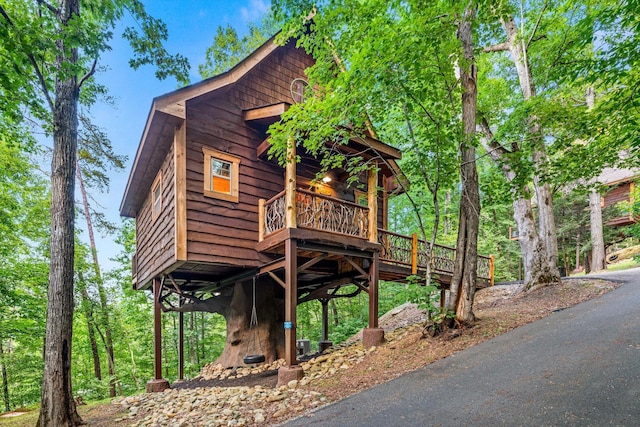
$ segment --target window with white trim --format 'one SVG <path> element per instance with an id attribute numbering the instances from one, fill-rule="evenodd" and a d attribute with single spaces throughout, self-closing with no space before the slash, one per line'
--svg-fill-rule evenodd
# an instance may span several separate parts
<path id="1" fill-rule="evenodd" d="M 238 203 L 239 183 L 239 170 L 240 158 L 218 151 L 203 147 L 204 159 L 204 193 L 206 196 Z"/>

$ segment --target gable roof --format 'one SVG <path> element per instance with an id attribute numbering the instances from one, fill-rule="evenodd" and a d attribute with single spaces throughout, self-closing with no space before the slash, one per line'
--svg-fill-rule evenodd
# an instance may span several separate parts
<path id="1" fill-rule="evenodd" d="M 227 87 L 242 78 L 276 50 L 281 47 L 274 42 L 275 35 L 242 61 L 228 71 L 218 75 L 154 98 L 133 164 L 120 207 L 120 215 L 126 217 L 135 217 L 147 194 L 143 194 L 138 190 L 150 187 L 173 141 L 175 127 L 183 123 L 186 112 L 186 103 L 200 96 L 208 94 Z"/>

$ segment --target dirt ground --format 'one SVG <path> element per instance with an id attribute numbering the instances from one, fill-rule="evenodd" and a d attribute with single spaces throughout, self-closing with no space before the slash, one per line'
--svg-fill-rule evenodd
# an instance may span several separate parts
<path id="1" fill-rule="evenodd" d="M 473 327 L 451 331 L 439 337 L 424 337 L 422 333 L 421 313 L 411 306 L 394 310 L 381 319 L 381 327 L 385 328 L 387 342 L 371 352 L 367 352 L 359 361 L 348 369 L 340 369 L 331 374 L 310 381 L 303 387 L 311 392 L 321 393 L 330 401 L 336 401 L 448 356 L 513 329 L 584 301 L 594 298 L 618 287 L 619 283 L 587 279 L 568 279 L 559 285 L 542 288 L 528 293 L 522 293 L 517 285 L 494 286 L 477 292 L 474 308 L 477 321 Z M 201 380 L 174 384 L 171 388 L 260 386 L 267 388 L 275 388 L 277 380 L 277 370 L 267 370 L 258 374 L 234 378 Z M 122 417 L 125 410 L 118 404 L 107 404 L 81 408 L 81 416 L 91 426 L 111 426 Z M 267 423 L 283 422 L 289 416 L 272 417 L 267 409 Z"/>

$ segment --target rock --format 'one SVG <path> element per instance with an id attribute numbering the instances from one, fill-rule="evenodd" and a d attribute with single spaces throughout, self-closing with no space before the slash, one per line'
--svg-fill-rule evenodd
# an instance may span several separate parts
<path id="1" fill-rule="evenodd" d="M 261 413 L 257 413 L 254 417 L 254 421 L 256 424 L 260 424 L 264 422 L 265 422 L 265 418 L 263 414 Z"/>
<path id="2" fill-rule="evenodd" d="M 290 388 L 296 388 L 298 384 L 298 380 L 292 380 L 288 382 L 287 386 Z"/>

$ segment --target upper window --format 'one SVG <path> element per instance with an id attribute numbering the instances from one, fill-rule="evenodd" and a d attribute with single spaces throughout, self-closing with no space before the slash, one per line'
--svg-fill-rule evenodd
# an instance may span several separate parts
<path id="1" fill-rule="evenodd" d="M 204 194 L 207 196 L 229 201 L 234 202 L 238 202 L 239 170 L 240 158 L 231 155 L 207 148 L 203 147 L 204 159 Z"/>
<path id="2" fill-rule="evenodd" d="M 159 215 L 162 209 L 162 174 L 160 170 L 152 185 L 151 195 L 152 197 L 152 219 L 155 220 Z"/>

